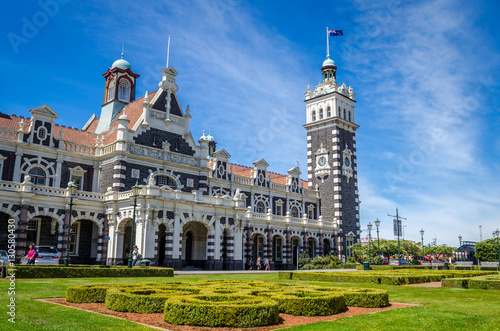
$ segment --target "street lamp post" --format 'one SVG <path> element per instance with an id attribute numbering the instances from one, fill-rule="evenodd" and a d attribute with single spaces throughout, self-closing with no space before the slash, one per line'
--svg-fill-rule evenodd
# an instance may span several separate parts
<path id="1" fill-rule="evenodd" d="M 369 224 L 367 226 L 369 234 L 368 236 L 369 244 L 369 262 L 371 265 L 371 233 L 372 225 L 370 221 Z"/>
<path id="2" fill-rule="evenodd" d="M 498 253 L 498 261 L 500 264 L 500 244 L 499 240 L 500 236 L 500 231 L 497 229 L 495 232 L 496 236 L 496 240 Z"/>
<path id="3" fill-rule="evenodd" d="M 462 237 L 460 234 L 458 237 L 460 246 L 462 246 Z M 462 262 L 463 260 L 463 254 L 460 254 L 461 258 Z"/>
<path id="4" fill-rule="evenodd" d="M 136 214 L 137 198 L 141 191 L 142 187 L 138 185 L 138 181 L 132 188 L 132 193 L 134 197 L 133 212 L 132 225 L 131 234 L 130 249 L 128 263 L 128 268 L 132 268 L 132 256 L 134 241 L 134 234 L 135 222 Z"/>
<path id="5" fill-rule="evenodd" d="M 72 214 L 73 198 L 76 193 L 79 187 L 72 182 L 68 182 L 68 188 L 70 195 L 70 205 L 68 221 L 67 243 L 66 248 L 66 252 L 64 262 L 64 267 L 68 267 L 69 263 L 69 248 L 70 240 L 71 220 Z"/>
<path id="6" fill-rule="evenodd" d="M 421 228 L 420 232 L 421 236 L 422 250 L 422 256 L 424 259 L 425 260 L 424 244 L 423 238 L 424 234 L 424 230 Z"/>
<path id="7" fill-rule="evenodd" d="M 377 249 L 378 262 L 379 266 L 381 263 L 380 254 L 380 250 L 379 233 L 379 228 L 380 222 L 377 217 L 376 221 L 373 222 L 375 223 L 377 230 L 377 241 L 378 251 Z"/>

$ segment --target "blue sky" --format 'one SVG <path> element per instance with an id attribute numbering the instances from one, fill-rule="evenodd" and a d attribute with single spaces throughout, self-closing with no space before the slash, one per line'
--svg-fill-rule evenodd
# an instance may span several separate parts
<path id="1" fill-rule="evenodd" d="M 499 4 L 494 1 L 376 1 L 290 1 L 286 2 L 229 0 L 211 1 L 99 1 L 44 0 L 19 4 L 5 3 L 0 24 L 0 72 L 3 78 L 0 93 L 0 112 L 28 116 L 30 109 L 46 103 L 60 114 L 58 124 L 81 128 L 94 112 L 99 116 L 104 87 L 103 73 L 120 55 L 123 42 L 126 58 L 139 75 L 137 96 L 156 89 L 166 62 L 167 36 L 171 35 L 170 63 L 177 71 L 178 96 L 184 109 L 189 103 L 192 113 L 192 133 L 197 139 L 204 129 L 214 134 L 220 148 L 224 148 L 232 155 L 231 162 L 247 165 L 262 157 L 269 163 L 271 171 L 284 173 L 298 163 L 307 179 L 304 93 L 308 85 L 315 86 L 321 79 L 320 67 L 326 52 L 325 28 L 343 29 L 345 36 L 330 38 L 330 52 L 338 67 L 337 80 L 352 86 L 357 95 L 356 118 L 358 125 L 357 150 L 361 221 L 364 232 L 369 221 L 381 220 L 381 237 L 393 239 L 391 215 L 398 206 L 401 215 L 406 218 L 405 238 L 420 241 L 420 228 L 425 230 L 424 243 L 436 238 L 438 244 L 458 245 L 458 234 L 466 240 L 479 241 L 479 224 L 485 240 L 500 224 L 500 139 L 498 133 L 500 121 L 499 97 L 500 83 Z"/>

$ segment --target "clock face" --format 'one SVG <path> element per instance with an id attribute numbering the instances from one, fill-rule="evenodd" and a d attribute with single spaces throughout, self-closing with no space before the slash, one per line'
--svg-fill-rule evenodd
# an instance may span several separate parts
<path id="1" fill-rule="evenodd" d="M 318 165 L 321 166 L 325 166 L 326 164 L 326 158 L 323 156 L 321 156 L 318 161 Z"/>
<path id="2" fill-rule="evenodd" d="M 345 157 L 344 162 L 345 166 L 348 167 L 350 166 L 350 161 L 348 157 Z"/>

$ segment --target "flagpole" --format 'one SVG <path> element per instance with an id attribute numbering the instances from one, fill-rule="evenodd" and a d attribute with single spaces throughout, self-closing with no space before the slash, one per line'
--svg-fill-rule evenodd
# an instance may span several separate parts
<path id="1" fill-rule="evenodd" d="M 329 40 L 328 31 L 328 27 L 326 27 L 326 30 L 327 34 L 326 32 L 327 44 L 327 57 L 329 57 Z"/>
<path id="2" fill-rule="evenodd" d="M 167 54 L 167 59 L 166 66 L 168 69 L 169 65 L 169 57 L 170 41 L 170 34 L 168 37 L 168 41 Z"/>

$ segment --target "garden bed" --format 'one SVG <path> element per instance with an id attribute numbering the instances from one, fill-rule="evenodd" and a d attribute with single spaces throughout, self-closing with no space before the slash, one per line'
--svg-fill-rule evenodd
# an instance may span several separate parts
<path id="1" fill-rule="evenodd" d="M 234 331 L 239 329 L 231 328 L 203 327 L 183 325 L 183 326 L 169 324 L 163 321 L 163 314 L 159 313 L 153 314 L 144 314 L 125 312 L 119 312 L 107 309 L 104 303 L 72 303 L 68 302 L 63 298 L 55 299 L 38 299 L 38 300 L 62 305 L 91 312 L 123 319 L 149 326 L 163 328 L 178 331 L 206 331 L 210 330 L 221 331 Z M 411 306 L 418 306 L 421 304 L 396 303 L 392 301 L 388 307 L 376 308 L 348 307 L 346 311 L 338 314 L 327 316 L 315 316 L 313 317 L 301 316 L 279 313 L 279 321 L 277 325 L 248 328 L 248 330 L 262 331 L 279 329 L 318 322 L 331 321 L 342 318 L 347 317 L 372 313 Z"/>

